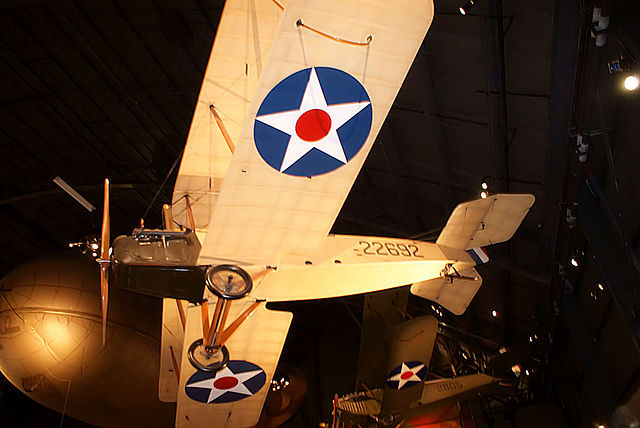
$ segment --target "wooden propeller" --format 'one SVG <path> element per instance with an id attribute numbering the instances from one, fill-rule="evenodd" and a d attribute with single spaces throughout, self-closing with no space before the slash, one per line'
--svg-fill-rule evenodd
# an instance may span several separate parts
<path id="1" fill-rule="evenodd" d="M 101 241 L 100 258 L 97 260 L 100 265 L 100 278 L 101 298 L 102 320 L 102 341 L 104 347 L 106 343 L 107 312 L 108 310 L 109 274 L 110 258 L 109 250 L 110 246 L 110 227 L 109 204 L 109 180 L 105 178 L 104 189 L 103 221 L 102 224 Z"/>

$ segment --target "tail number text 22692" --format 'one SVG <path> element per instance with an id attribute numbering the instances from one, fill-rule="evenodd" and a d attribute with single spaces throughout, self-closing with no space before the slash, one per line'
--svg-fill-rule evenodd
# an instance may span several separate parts
<path id="1" fill-rule="evenodd" d="M 412 244 L 395 243 L 389 242 L 370 241 L 360 240 L 353 250 L 359 256 L 387 256 L 410 257 L 423 258 L 424 256 L 419 253 L 419 249 L 416 245 Z"/>

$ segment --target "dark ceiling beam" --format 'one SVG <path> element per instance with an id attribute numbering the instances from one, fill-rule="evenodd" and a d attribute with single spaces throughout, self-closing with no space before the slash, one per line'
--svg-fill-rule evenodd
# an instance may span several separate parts
<path id="1" fill-rule="evenodd" d="M 64 193 L 61 189 L 57 188 L 48 190 L 28 193 L 20 195 L 0 199 L 0 206 L 4 205 L 8 205 L 36 199 L 44 199 L 55 196 L 63 195 Z M 119 189 L 133 189 L 141 184 L 145 186 L 150 186 L 154 183 L 145 182 L 140 184 L 133 184 L 129 183 L 125 184 L 110 184 L 110 190 Z M 73 187 L 80 192 L 86 192 L 90 191 L 92 192 L 99 191 L 103 188 L 103 184 L 97 184 L 93 185 L 83 185 Z"/>
<path id="2" fill-rule="evenodd" d="M 131 91 L 126 88 L 123 82 L 117 75 L 115 71 L 111 69 L 95 51 L 80 32 L 78 28 L 68 20 L 64 13 L 57 11 L 54 14 L 60 28 L 67 36 L 69 40 L 74 41 L 77 49 L 102 77 L 105 82 L 110 86 L 113 91 L 130 110 L 134 119 L 140 124 L 140 128 L 145 130 L 150 135 L 161 141 L 170 138 L 164 130 L 150 114 L 145 111 L 141 100 L 134 98 Z M 85 14 L 83 22 L 91 24 L 95 34 L 100 34 L 100 30 L 94 26 Z M 152 154 L 155 149 L 150 147 L 142 138 L 140 143 L 148 148 Z M 142 88 L 141 92 L 145 92 L 144 87 L 132 76 L 136 86 Z M 122 61 L 116 52 L 112 51 L 112 56 L 122 63 Z M 157 146 L 163 149 L 167 155 L 171 156 L 164 145 L 161 144 Z M 164 116 L 161 122 L 171 124 L 173 123 Z M 149 94 L 145 93 L 146 98 L 151 99 Z M 139 133 L 134 130 L 134 135 Z M 174 127 L 174 133 L 178 131 Z M 135 27 L 131 26 L 134 32 Z"/>
<path id="3" fill-rule="evenodd" d="M 381 151 L 383 155 L 390 174 L 394 190 L 400 204 L 400 207 L 404 220 L 410 223 L 412 218 L 420 218 L 415 211 L 411 210 L 407 202 L 407 196 L 411 190 L 411 184 L 404 177 L 402 173 L 403 169 L 403 162 L 399 154 L 396 144 L 396 139 L 394 135 L 394 129 L 393 121 L 388 121 L 382 129 L 377 140 Z"/>
<path id="4" fill-rule="evenodd" d="M 132 130 L 129 136 L 123 129 L 130 129 L 130 125 L 127 123 L 128 117 L 121 112 L 117 113 L 108 108 L 113 106 L 104 105 L 104 93 L 96 88 L 88 92 L 80 79 L 81 72 L 77 67 L 71 68 L 69 64 L 65 64 L 60 61 L 66 55 L 59 52 L 62 45 L 60 40 L 52 40 L 52 35 L 37 23 L 31 15 L 22 10 L 22 15 L 16 18 L 22 24 L 24 19 L 28 25 L 23 25 L 26 32 L 35 32 L 34 36 L 41 48 L 45 51 L 54 53 L 50 57 L 67 82 L 57 82 L 52 74 L 46 83 L 53 91 L 68 99 L 73 98 L 67 95 L 69 83 L 76 88 L 79 93 L 85 93 L 84 100 L 89 101 L 99 114 L 105 117 L 122 140 L 130 140 L 130 135 L 135 135 L 141 144 L 131 144 L 129 147 L 147 162 L 152 162 L 150 149 L 144 144 L 136 131 Z M 104 149 L 108 150 L 110 143 L 104 142 Z M 40 75 L 27 65 L 32 74 Z M 139 150 L 142 146 L 146 150 Z M 78 106 L 78 101 L 74 102 Z"/>
<path id="5" fill-rule="evenodd" d="M 1 69 L 6 71 L 7 76 L 17 88 L 25 85 L 32 94 L 40 94 L 42 90 L 36 88 L 48 87 L 45 96 L 34 95 L 34 104 L 46 115 L 58 125 L 69 141 L 79 140 L 84 141 L 101 139 L 94 130 L 85 124 L 74 108 L 66 102 L 64 97 L 57 97 L 51 87 L 41 78 L 26 66 L 12 47 L 2 42 L 4 65 Z M 84 144 L 79 147 L 94 161 L 99 158 L 104 160 L 104 154 L 90 144 Z M 112 152 L 110 146 L 106 145 L 107 152 Z M 69 112 L 70 117 L 66 116 L 63 111 Z M 40 101 L 35 104 L 35 100 Z"/>
<path id="6" fill-rule="evenodd" d="M 544 275 L 532 270 L 516 261 L 513 259 L 502 256 L 492 257 L 491 258 L 491 266 L 514 274 L 522 278 L 545 286 L 549 286 L 551 279 L 549 275 Z"/>
<path id="7" fill-rule="evenodd" d="M 441 126 L 448 127 L 457 128 L 461 127 L 476 132 L 486 132 L 486 128 L 492 126 L 492 122 L 466 117 L 457 117 L 449 113 L 432 113 L 430 118 L 439 122 Z M 395 104 L 390 111 L 389 115 L 410 115 L 415 116 L 424 114 L 424 111 L 413 107 L 400 104 Z M 530 128 L 519 126 L 521 127 L 508 129 L 509 137 L 511 140 L 518 129 L 524 131 L 537 132 L 541 132 L 539 128 Z M 501 131 L 504 129 L 500 124 L 492 127 L 496 129 Z M 478 90 L 486 94 L 487 90 Z"/>
<path id="8" fill-rule="evenodd" d="M 437 162 L 441 165 L 440 172 L 440 184 L 443 214 L 447 216 L 453 208 L 453 203 L 452 190 L 450 185 L 451 179 L 450 169 L 451 167 L 448 147 L 444 140 L 442 129 L 439 125 L 434 124 L 434 120 L 431 119 L 433 112 L 439 111 L 437 102 L 435 84 L 432 75 L 431 63 L 427 60 L 426 56 L 422 53 L 423 48 L 416 59 L 420 73 L 424 78 L 417 77 L 420 99 L 423 108 L 424 118 L 428 129 L 432 130 L 432 134 L 435 138 L 435 143 L 437 147 L 437 152 L 440 156 Z M 425 80 L 430 85 L 427 91 L 425 87 Z"/>
<path id="9" fill-rule="evenodd" d="M 497 33 L 499 57 L 501 94 L 502 114 L 502 126 L 504 130 L 509 130 L 508 112 L 507 97 L 506 66 L 504 40 L 506 36 L 504 25 L 503 4 L 502 0 L 496 0 L 497 14 L 496 20 L 497 24 Z M 509 163 L 509 139 L 508 132 L 502 132 L 503 136 L 504 164 L 504 191 L 508 193 L 509 189 L 510 168 Z"/>

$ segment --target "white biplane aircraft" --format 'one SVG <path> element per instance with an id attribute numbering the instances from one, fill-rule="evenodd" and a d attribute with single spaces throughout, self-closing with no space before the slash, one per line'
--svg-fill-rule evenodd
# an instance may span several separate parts
<path id="1" fill-rule="evenodd" d="M 165 207 L 165 230 L 136 229 L 131 237 L 118 237 L 109 256 L 108 184 L 105 193 L 101 267 L 103 322 L 107 315 L 108 280 L 132 291 L 164 297 L 159 399 L 177 403 L 176 426 L 252 426 L 257 422 L 292 319 L 292 313 L 268 310 L 264 302 L 325 298 L 370 292 L 413 283 L 412 293 L 435 301 L 458 315 L 465 311 L 482 282 L 473 265 L 489 260 L 481 247 L 510 239 L 535 199 L 530 195 L 496 195 L 457 206 L 436 243 L 399 239 L 329 235 L 330 229 L 362 166 L 432 21 L 434 4 L 429 0 L 372 1 L 368 0 L 227 0 L 209 59 L 174 190 L 172 207 Z"/>

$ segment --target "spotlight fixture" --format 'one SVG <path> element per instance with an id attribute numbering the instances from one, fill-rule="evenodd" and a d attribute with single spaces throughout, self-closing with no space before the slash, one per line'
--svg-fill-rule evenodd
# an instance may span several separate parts
<path id="1" fill-rule="evenodd" d="M 614 75 L 623 72 L 631 70 L 631 62 L 623 56 L 619 56 L 621 57 L 615 58 L 608 62 L 608 70 L 610 75 Z"/>
<path id="2" fill-rule="evenodd" d="M 637 73 L 634 73 L 634 68 L 633 66 L 634 62 L 633 57 L 630 59 L 625 58 L 622 54 L 619 58 L 615 58 L 608 62 L 608 70 L 610 75 L 623 75 L 622 85 L 626 91 L 636 91 L 640 86 L 640 79 Z"/>
<path id="3" fill-rule="evenodd" d="M 487 192 L 483 191 L 482 191 L 480 195 L 482 199 L 486 199 L 488 195 Z"/>
<path id="4" fill-rule="evenodd" d="M 628 91 L 632 91 L 637 90 L 640 85 L 640 80 L 638 76 L 638 75 L 633 74 L 628 76 L 624 79 L 624 88 Z"/>
<path id="5" fill-rule="evenodd" d="M 483 190 L 487 190 L 488 189 L 488 185 L 486 181 L 483 181 L 481 184 L 481 186 Z"/>
<path id="6" fill-rule="evenodd" d="M 474 7 L 477 0 L 466 0 L 458 9 L 461 15 L 465 15 Z"/>
<path id="7" fill-rule="evenodd" d="M 496 310 L 492 310 L 491 314 L 494 318 L 497 317 L 498 314 Z"/>

